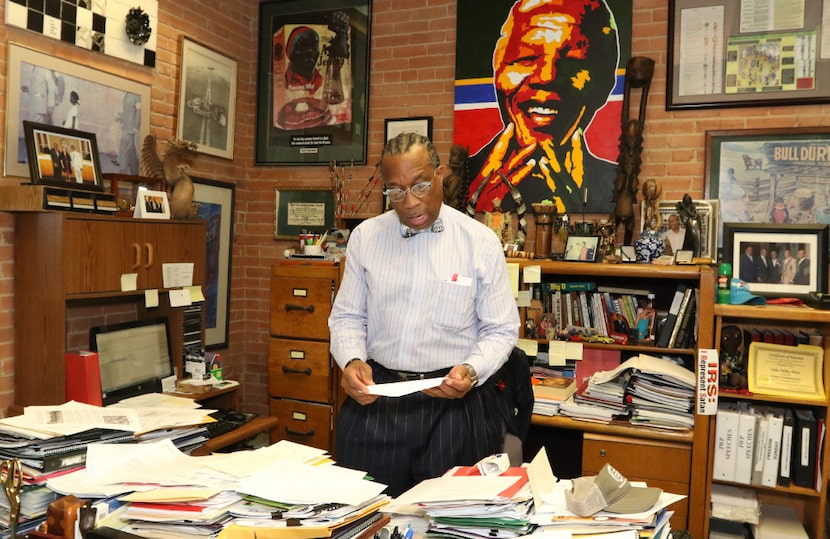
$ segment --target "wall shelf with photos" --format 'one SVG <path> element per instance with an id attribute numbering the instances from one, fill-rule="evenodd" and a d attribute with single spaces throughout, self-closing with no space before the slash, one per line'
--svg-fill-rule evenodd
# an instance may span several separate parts
<path id="1" fill-rule="evenodd" d="M 721 360 L 719 402 L 761 410 L 787 410 L 815 420 L 815 431 L 811 434 L 809 448 L 789 454 L 777 454 L 777 464 L 766 477 L 746 475 L 746 465 L 756 463 L 757 451 L 753 451 L 749 461 L 744 460 L 744 467 L 723 468 L 717 448 L 719 428 L 725 429 L 729 419 L 719 411 L 716 421 L 712 422 L 709 482 L 748 489 L 755 494 L 761 504 L 792 507 L 811 539 L 824 538 L 829 457 L 830 453 L 823 427 L 830 416 L 830 405 L 826 393 L 830 383 L 830 370 L 827 365 L 830 351 L 830 312 L 805 306 L 772 306 L 714 305 L 715 342 Z M 765 372 L 787 372 L 786 379 L 770 377 L 771 387 L 749 388 L 753 377 L 759 374 L 752 369 L 758 363 L 748 361 L 754 332 L 768 335 L 789 334 L 801 337 L 802 343 L 818 349 L 816 354 L 798 354 L 803 361 L 816 357 L 819 364 L 814 363 L 801 370 L 795 368 L 792 360 L 769 354 L 762 358 L 767 364 L 757 367 Z M 762 335 L 760 346 L 775 347 L 777 352 L 790 347 L 797 351 L 794 345 L 766 344 Z M 781 457 L 791 456 L 791 467 L 781 474 Z M 801 440 L 799 424 L 794 421 L 792 441 Z M 797 470 L 802 461 L 802 454 L 805 458 L 802 465 L 813 468 Z M 785 446 L 783 432 L 781 446 Z M 820 379 L 815 380 L 816 370 Z"/>
<path id="2" fill-rule="evenodd" d="M 533 414 L 534 435 L 545 437 L 544 429 L 565 429 L 582 433 L 582 474 L 591 471 L 597 456 L 607 449 L 612 456 L 617 449 L 621 451 L 619 460 L 614 459 L 614 466 L 629 479 L 641 480 L 670 492 L 680 493 L 688 497 L 672 507 L 677 511 L 672 520 L 672 528 L 688 529 L 694 537 L 705 537 L 703 527 L 709 507 L 704 502 L 708 495 L 709 416 L 694 415 L 694 428 L 670 432 L 634 425 L 628 422 L 596 423 L 576 420 L 570 417 Z M 527 292 L 531 287 L 525 283 L 525 276 L 544 282 L 567 282 L 594 281 L 597 286 L 648 289 L 654 293 L 654 302 L 658 309 L 668 309 L 680 283 L 699 291 L 700 300 L 697 304 L 697 341 L 695 345 L 683 348 L 657 348 L 650 344 L 622 344 L 583 343 L 582 354 L 595 353 L 620 362 L 638 354 L 671 355 L 680 358 L 688 369 L 695 373 L 697 351 L 701 348 L 710 348 L 712 343 L 712 324 L 716 273 L 710 265 L 657 266 L 648 264 L 589 264 L 574 262 L 507 258 L 507 263 L 518 265 L 520 292 Z M 659 477 L 652 475 L 639 464 L 643 462 L 672 462 L 674 466 Z M 528 307 L 519 308 L 522 322 L 521 336 L 528 339 L 525 326 Z M 535 341 L 541 351 L 552 342 L 545 339 Z"/>

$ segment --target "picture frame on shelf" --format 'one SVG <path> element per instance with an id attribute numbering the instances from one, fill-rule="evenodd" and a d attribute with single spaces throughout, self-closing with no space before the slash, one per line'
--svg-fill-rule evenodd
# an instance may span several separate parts
<path id="1" fill-rule="evenodd" d="M 700 249 L 700 258 L 717 260 L 719 209 L 719 200 L 695 200 L 694 204 L 699 217 L 701 226 Z M 671 215 L 678 213 L 677 205 L 680 200 L 674 201 L 659 201 L 658 206 L 658 212 L 661 217 L 661 224 L 658 230 L 659 235 L 663 238 L 669 227 L 668 219 Z M 644 203 L 641 207 L 641 214 L 645 211 Z M 645 220 L 642 214 L 640 220 Z"/>
<path id="2" fill-rule="evenodd" d="M 203 153 L 233 160 L 237 82 L 237 61 L 191 39 L 183 37 L 181 46 L 182 62 L 180 70 L 178 111 L 176 137 L 197 144 L 197 151 Z"/>
<path id="3" fill-rule="evenodd" d="M 334 228 L 334 194 L 331 189 L 319 188 L 276 188 L 275 193 L 275 226 L 274 235 L 276 239 L 297 239 L 300 234 L 313 231 L 322 233 L 329 229 Z"/>
<path id="4" fill-rule="evenodd" d="M 260 2 L 255 143 L 255 165 L 318 165 L 335 161 L 365 164 L 367 159 L 370 36 L 371 30 L 371 0 L 283 0 Z M 314 61 L 302 62 L 303 50 L 310 51 Z"/>
<path id="5" fill-rule="evenodd" d="M 23 121 L 27 152 L 27 159 L 30 171 L 30 177 L 33 184 L 43 184 L 67 188 L 103 191 L 100 157 L 95 133 L 87 132 L 27 121 Z"/>
<path id="6" fill-rule="evenodd" d="M 206 349 L 219 349 L 228 347 L 229 337 L 230 288 L 232 270 L 233 231 L 235 218 L 235 183 L 197 177 L 192 177 L 194 184 L 193 202 L 197 204 L 196 217 L 207 222 L 207 240 L 206 283 L 204 292 L 206 305 L 204 324 Z"/>
<path id="7" fill-rule="evenodd" d="M 812 292 L 827 292 L 828 244 L 828 230 L 830 226 L 825 224 L 780 224 L 776 225 L 752 223 L 735 223 L 729 222 L 723 224 L 724 237 L 723 260 L 732 264 L 733 276 L 745 281 L 753 294 L 775 297 L 809 297 Z M 768 271 L 766 279 L 758 276 L 762 273 L 755 268 L 763 249 L 769 258 L 774 250 L 782 267 L 778 277 Z M 799 260 L 802 249 L 806 257 L 804 261 Z M 747 257 L 748 251 L 753 256 L 751 263 Z"/>
<path id="8" fill-rule="evenodd" d="M 705 155 L 704 196 L 710 200 L 719 199 L 719 222 L 792 224 L 830 223 L 830 196 L 826 193 L 824 174 L 826 163 L 819 153 L 830 144 L 830 127 L 799 127 L 795 128 L 781 128 L 707 131 L 705 137 Z M 718 246 L 723 244 L 723 231 L 719 231 Z"/>
<path id="9" fill-rule="evenodd" d="M 580 236 L 570 235 L 567 239 L 564 254 L 564 261 L 589 262 L 595 262 L 598 256 L 599 236 Z"/>
<path id="10" fill-rule="evenodd" d="M 133 215 L 134 218 L 145 219 L 169 220 L 171 218 L 169 202 L 166 191 L 159 191 L 140 188 L 137 192 L 135 207 Z"/>
<path id="11" fill-rule="evenodd" d="M 6 133 L 4 167 L 6 176 L 28 177 L 29 173 L 23 120 L 61 127 L 73 113 L 72 92 L 76 93 L 79 104 L 89 103 L 76 127 L 95 134 L 100 153 L 101 173 L 139 174 L 140 144 L 149 132 L 150 116 L 150 86 L 40 52 L 16 43 L 9 43 L 7 64 Z M 63 88 L 62 98 L 49 114 L 44 106 L 41 113 L 35 94 L 41 93 L 35 88 L 41 87 L 53 92 L 57 100 L 57 84 L 53 87 L 49 80 L 60 81 Z"/>
<path id="12" fill-rule="evenodd" d="M 804 0 L 790 17 L 774 17 L 769 15 L 769 5 L 748 3 L 738 0 L 719 0 L 712 2 L 697 0 L 676 0 L 669 3 L 669 23 L 666 110 L 732 107 L 812 104 L 830 102 L 830 62 L 819 52 L 822 47 L 821 40 L 826 32 L 822 0 Z"/>

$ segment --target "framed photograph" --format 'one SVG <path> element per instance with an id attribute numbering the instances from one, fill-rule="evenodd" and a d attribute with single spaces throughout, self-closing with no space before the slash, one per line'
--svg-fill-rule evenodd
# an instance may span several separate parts
<path id="1" fill-rule="evenodd" d="M 707 131 L 705 145 L 705 198 L 720 199 L 719 222 L 790 224 L 830 223 L 830 193 L 826 188 L 826 159 L 823 155 L 830 141 L 830 128 L 824 127 L 789 128 Z M 723 244 L 721 235 L 717 245 Z"/>
<path id="2" fill-rule="evenodd" d="M 412 132 L 426 137 L 432 140 L 433 121 L 433 117 L 412 117 L 410 118 L 401 118 L 385 119 L 385 131 L 384 141 L 388 141 L 401 133 L 405 133 Z"/>
<path id="3" fill-rule="evenodd" d="M 329 189 L 301 188 L 279 189 L 275 189 L 275 230 L 274 234 L 276 239 L 297 239 L 299 235 L 311 232 L 323 233 L 327 230 L 334 227 L 334 192 Z"/>
<path id="4" fill-rule="evenodd" d="M 718 216 L 719 200 L 695 200 L 694 204 L 701 221 L 700 258 L 706 258 L 717 261 L 718 233 L 719 214 Z M 677 207 L 678 201 L 660 201 L 658 205 L 658 212 L 661 217 L 661 223 L 658 232 L 661 237 L 665 237 L 669 230 L 669 217 L 678 213 Z M 641 213 L 645 211 L 645 205 L 641 204 Z M 681 220 L 681 230 L 685 231 Z M 641 223 L 645 217 L 641 216 Z"/>
<path id="5" fill-rule="evenodd" d="M 807 297 L 812 292 L 827 292 L 828 248 L 828 225 L 818 224 L 781 224 L 775 225 L 735 223 L 724 223 L 723 228 L 724 233 L 723 260 L 732 264 L 732 275 L 746 282 L 752 293 L 767 296 L 792 297 Z"/>
<path id="6" fill-rule="evenodd" d="M 95 134 L 87 132 L 31 122 L 23 121 L 31 183 L 103 191 L 99 154 Z"/>
<path id="7" fill-rule="evenodd" d="M 368 100 L 371 0 L 281 0 L 260 2 L 255 145 L 255 165 L 318 165 L 335 161 L 365 164 L 367 157 Z"/>
<path id="8" fill-rule="evenodd" d="M 144 219 L 170 219 L 170 208 L 166 191 L 158 191 L 146 189 L 140 189 L 137 191 L 136 202 L 133 217 Z"/>
<path id="9" fill-rule="evenodd" d="M 830 57 L 823 53 L 822 40 L 828 29 L 824 27 L 825 17 L 822 0 L 807 0 L 787 5 L 787 14 L 772 13 L 771 4 L 731 0 L 676 0 L 669 3 L 669 36 L 666 103 L 667 110 L 725 107 L 811 104 L 830 101 Z"/>
<path id="10" fill-rule="evenodd" d="M 145 136 L 149 133 L 150 103 L 150 86 L 113 75 L 27 48 L 11 42 L 8 47 L 6 112 L 5 175 L 27 177 L 29 173 L 23 120 L 95 133 L 97 139 L 101 172 L 138 175 L 140 146 Z"/>
<path id="11" fill-rule="evenodd" d="M 599 236 L 568 236 L 564 253 L 564 260 L 568 261 L 587 262 L 595 262 L 598 254 L 598 248 Z"/>
<path id="12" fill-rule="evenodd" d="M 195 189 L 193 200 L 197 205 L 197 217 L 207 222 L 207 242 L 206 287 L 205 291 L 206 309 L 204 324 L 205 330 L 205 348 L 210 349 L 227 348 L 229 341 L 230 285 L 231 281 L 235 194 L 235 184 L 206 178 L 192 177 Z"/>
<path id="13" fill-rule="evenodd" d="M 229 159 L 233 159 L 235 117 L 237 82 L 237 62 L 207 47 L 187 38 L 182 38 L 182 60 L 179 85 L 179 99 L 176 135 L 178 139 L 190 141 L 198 145 L 197 151 L 207 154 Z"/>
<path id="14" fill-rule="evenodd" d="M 625 263 L 637 263 L 635 247 L 632 245 L 621 245 L 620 248 L 620 253 L 621 261 Z"/>

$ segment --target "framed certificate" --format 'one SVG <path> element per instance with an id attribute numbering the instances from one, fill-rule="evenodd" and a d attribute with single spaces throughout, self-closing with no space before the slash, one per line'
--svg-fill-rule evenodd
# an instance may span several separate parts
<path id="1" fill-rule="evenodd" d="M 752 342 L 749 347 L 748 376 L 748 388 L 750 392 L 760 394 L 794 398 L 826 400 L 823 380 L 823 363 L 824 349 L 818 346 L 806 345 L 793 346 L 756 342 Z"/>

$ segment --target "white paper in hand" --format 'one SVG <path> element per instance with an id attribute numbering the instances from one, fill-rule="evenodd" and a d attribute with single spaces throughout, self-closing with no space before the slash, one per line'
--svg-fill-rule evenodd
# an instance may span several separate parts
<path id="1" fill-rule="evenodd" d="M 438 387 L 443 382 L 444 377 L 432 378 L 408 381 L 377 384 L 368 386 L 369 394 L 392 397 L 399 397 L 427 389 Z"/>

